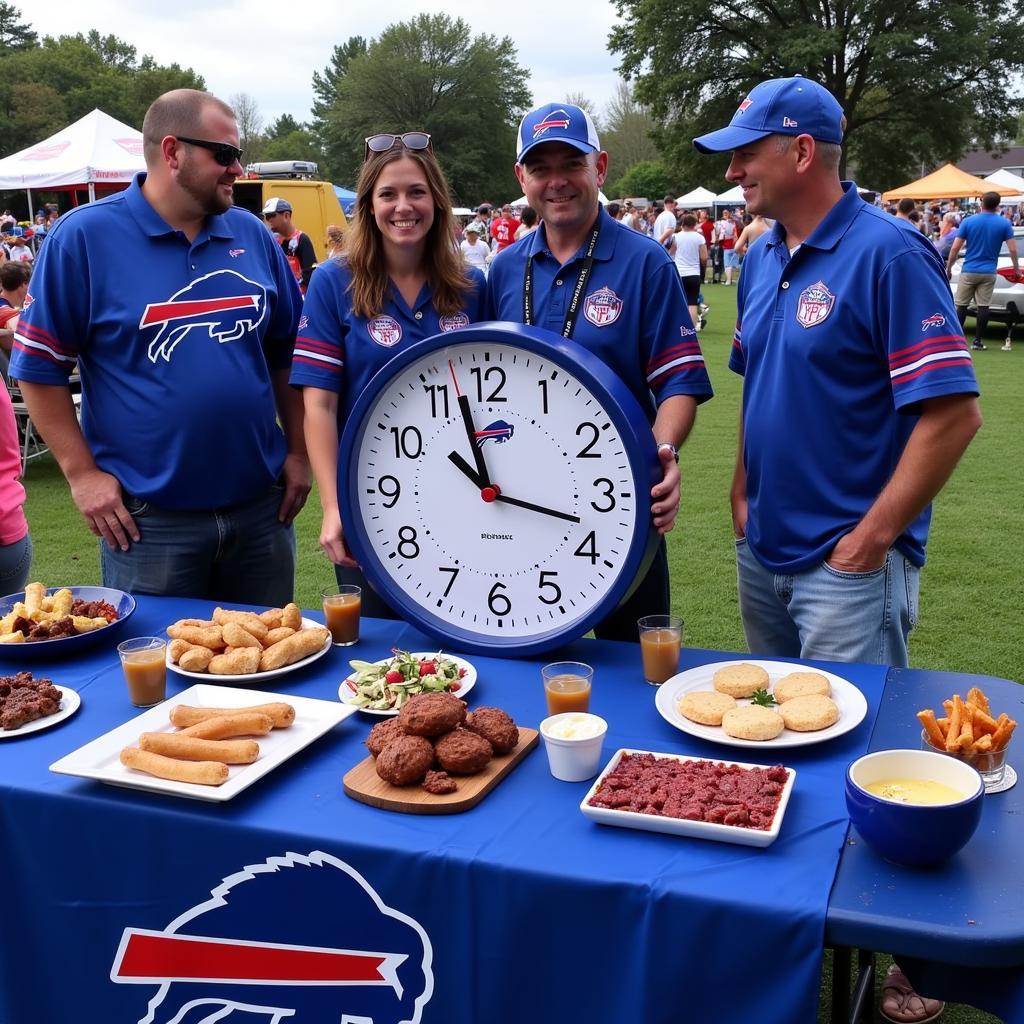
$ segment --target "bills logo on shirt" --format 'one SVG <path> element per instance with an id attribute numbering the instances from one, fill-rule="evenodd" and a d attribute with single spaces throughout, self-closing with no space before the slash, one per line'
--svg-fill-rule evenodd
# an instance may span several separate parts
<path id="1" fill-rule="evenodd" d="M 236 249 L 229 249 L 229 257 L 236 258 L 247 251 L 243 248 Z"/>
<path id="2" fill-rule="evenodd" d="M 462 312 L 449 316 L 444 316 L 439 319 L 439 326 L 443 332 L 447 332 L 463 328 L 469 325 L 469 318 L 466 313 Z"/>
<path id="3" fill-rule="evenodd" d="M 945 317 L 941 314 L 937 313 L 923 319 L 921 323 L 921 330 L 925 331 L 932 327 L 940 327 L 944 326 L 946 322 Z"/>
<path id="4" fill-rule="evenodd" d="M 373 340 L 378 344 L 385 347 L 393 347 L 402 339 L 402 327 L 394 318 L 387 316 L 382 316 L 370 320 L 367 324 L 367 330 Z"/>
<path id="5" fill-rule="evenodd" d="M 297 330 L 300 331 L 304 330 L 308 325 L 308 316 L 302 315 L 299 321 Z"/>
<path id="6" fill-rule="evenodd" d="M 598 327 L 608 326 L 616 321 L 620 316 L 623 306 L 622 300 L 609 288 L 605 286 L 587 296 L 584 306 L 584 314 L 586 319 Z"/>
<path id="7" fill-rule="evenodd" d="M 804 328 L 814 327 L 822 323 L 830 314 L 835 304 L 835 297 L 827 288 L 821 280 L 806 289 L 799 296 L 796 314 L 796 321 Z"/>

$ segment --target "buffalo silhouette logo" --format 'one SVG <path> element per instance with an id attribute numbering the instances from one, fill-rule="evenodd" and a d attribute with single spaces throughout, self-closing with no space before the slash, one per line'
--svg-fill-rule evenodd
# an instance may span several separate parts
<path id="1" fill-rule="evenodd" d="M 415 920 L 385 904 L 367 881 L 349 865 L 319 850 L 306 855 L 292 853 L 241 869 L 212 890 L 210 898 L 180 915 L 162 931 L 125 928 L 109 975 L 114 983 L 159 986 L 139 1024 L 242 1024 L 418 1024 L 433 991 L 432 948 L 426 932 Z"/>
<path id="2" fill-rule="evenodd" d="M 266 315 L 266 291 L 263 286 L 233 271 L 219 270 L 198 278 L 165 301 L 147 304 L 139 323 L 140 330 L 157 327 L 156 334 L 149 343 L 148 356 L 154 364 L 160 356 L 168 362 L 177 345 L 191 332 L 195 331 L 222 344 L 239 340 L 257 329 Z"/>

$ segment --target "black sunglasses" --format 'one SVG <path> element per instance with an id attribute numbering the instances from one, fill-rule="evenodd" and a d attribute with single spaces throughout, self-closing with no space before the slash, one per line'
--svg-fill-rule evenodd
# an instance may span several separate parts
<path id="1" fill-rule="evenodd" d="M 175 137 L 181 142 L 206 149 L 211 152 L 216 163 L 225 167 L 230 167 L 241 158 L 243 151 L 239 148 L 226 143 L 179 136 Z"/>
<path id="2" fill-rule="evenodd" d="M 381 133 L 365 138 L 365 145 L 364 160 L 369 158 L 369 154 L 386 152 L 401 144 L 407 149 L 419 151 L 432 151 L 431 135 L 423 132 L 407 132 L 400 134 Z"/>

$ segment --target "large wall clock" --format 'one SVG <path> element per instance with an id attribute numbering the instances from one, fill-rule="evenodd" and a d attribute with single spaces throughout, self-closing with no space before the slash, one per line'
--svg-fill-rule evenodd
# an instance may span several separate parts
<path id="1" fill-rule="evenodd" d="M 651 525 L 650 489 L 662 476 L 651 428 L 638 402 L 612 370 L 586 350 L 546 330 L 507 323 L 475 325 L 430 338 L 401 352 L 371 380 L 344 427 L 339 453 L 339 500 L 347 542 L 368 578 L 403 618 L 458 650 L 496 655 L 529 655 L 554 648 L 585 633 L 623 601 L 652 559 L 659 538 Z"/>

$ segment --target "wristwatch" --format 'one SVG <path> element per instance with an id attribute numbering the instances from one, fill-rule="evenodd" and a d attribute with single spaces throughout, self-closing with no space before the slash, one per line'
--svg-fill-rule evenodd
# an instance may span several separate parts
<path id="1" fill-rule="evenodd" d="M 656 446 L 659 451 L 666 448 L 670 450 L 675 461 L 678 465 L 679 459 L 678 448 L 673 444 L 669 442 L 661 442 Z"/>

